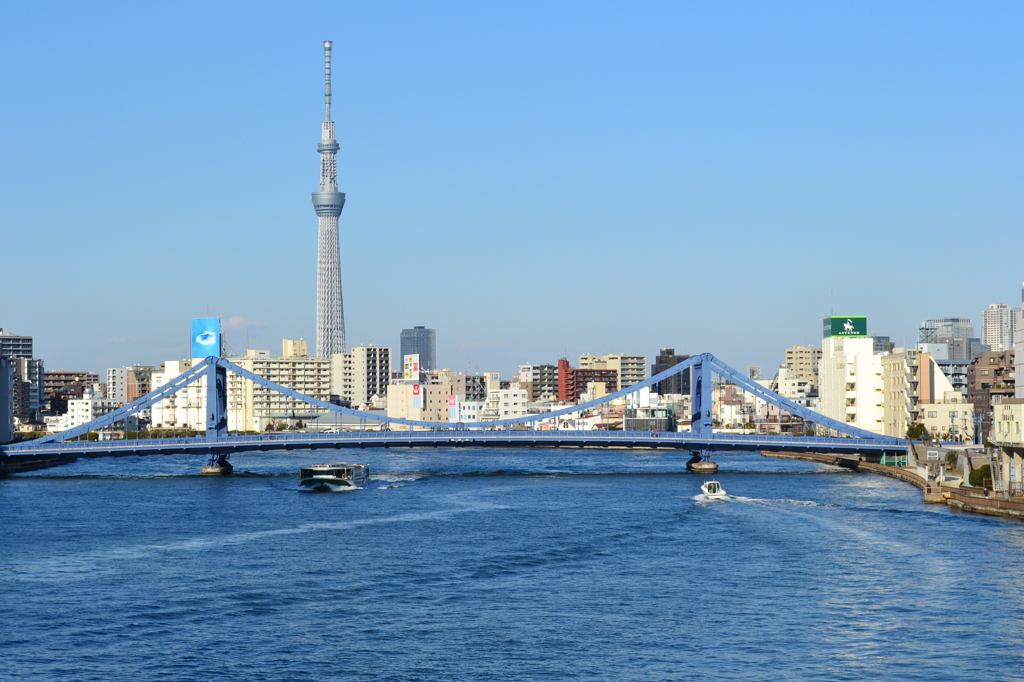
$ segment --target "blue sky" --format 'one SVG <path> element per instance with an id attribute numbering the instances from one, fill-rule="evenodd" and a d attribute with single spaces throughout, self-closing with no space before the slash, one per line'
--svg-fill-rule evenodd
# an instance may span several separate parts
<path id="1" fill-rule="evenodd" d="M 348 201 L 341 219 L 343 284 L 349 342 L 396 346 L 403 326 L 436 327 L 441 365 L 512 373 L 517 364 L 595 353 L 713 352 L 734 366 L 777 365 L 789 344 L 820 344 L 820 317 L 830 313 L 868 315 L 870 331 L 913 344 L 920 321 L 943 315 L 975 318 L 992 302 L 1020 303 L 1022 234 L 1024 4 L 1016 3 L 549 3 L 185 3 L 7 3 L 0 24 L 0 230 L 0 328 L 32 336 L 49 369 L 90 369 L 179 358 L 186 353 L 190 317 L 223 316 L 229 346 L 280 349 L 280 338 L 315 337 L 316 218 L 309 199 L 318 179 L 317 142 L 322 111 L 322 40 L 334 40 L 334 113 L 339 141 L 339 184 Z"/>

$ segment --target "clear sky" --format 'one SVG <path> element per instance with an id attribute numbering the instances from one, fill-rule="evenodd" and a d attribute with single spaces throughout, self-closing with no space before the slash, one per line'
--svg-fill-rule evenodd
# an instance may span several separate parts
<path id="1" fill-rule="evenodd" d="M 323 111 L 322 40 L 334 40 L 334 113 L 339 141 L 339 185 L 348 198 L 341 220 L 342 272 L 349 344 L 397 345 L 402 327 L 435 327 L 441 365 L 512 373 L 516 365 L 590 353 L 712 352 L 736 367 L 761 363 L 769 376 L 789 344 L 820 344 L 821 315 L 867 314 L 870 331 L 913 344 L 921 320 L 949 315 L 979 319 L 989 302 L 1020 303 L 1024 173 L 1024 3 L 776 2 L 521 2 L 507 3 L 6 3 L 0 21 L 0 328 L 32 336 L 49 369 L 88 369 L 177 359 L 186 353 L 190 317 L 223 316 L 229 346 L 280 350 L 280 338 L 315 338 L 316 218 L 309 198 L 318 181 L 317 143 Z"/>

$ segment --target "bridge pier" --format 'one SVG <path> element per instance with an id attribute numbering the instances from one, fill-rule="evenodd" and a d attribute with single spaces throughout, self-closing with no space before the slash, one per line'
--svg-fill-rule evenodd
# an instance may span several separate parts
<path id="1" fill-rule="evenodd" d="M 709 438 L 714 437 L 712 409 L 712 369 L 710 363 L 702 354 L 691 370 L 691 402 L 692 406 L 691 423 L 691 433 L 698 438 Z M 709 447 L 691 451 L 693 456 L 687 463 L 688 470 L 699 473 L 714 473 L 718 471 L 718 465 L 711 460 L 712 451 Z"/>
<path id="2" fill-rule="evenodd" d="M 691 452 L 693 456 L 687 463 L 687 469 L 697 473 L 714 473 L 718 471 L 718 464 L 710 460 L 712 450 L 700 450 Z"/>
<path id="3" fill-rule="evenodd" d="M 225 453 L 219 453 L 209 452 L 207 460 L 207 464 L 201 467 L 201 475 L 226 475 L 232 473 L 233 467 L 228 460 L 228 455 Z"/>

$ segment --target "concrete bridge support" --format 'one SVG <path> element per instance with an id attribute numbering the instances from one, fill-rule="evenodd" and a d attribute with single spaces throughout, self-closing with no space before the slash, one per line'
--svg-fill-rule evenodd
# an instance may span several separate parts
<path id="1" fill-rule="evenodd" d="M 232 473 L 233 467 L 229 461 L 226 453 L 219 453 L 209 452 L 207 459 L 207 463 L 201 469 L 201 475 L 226 475 Z"/>
<path id="2" fill-rule="evenodd" d="M 712 450 L 700 450 L 691 452 L 693 456 L 687 463 L 687 469 L 697 473 L 714 473 L 718 471 L 718 464 L 712 461 L 710 458 Z"/>

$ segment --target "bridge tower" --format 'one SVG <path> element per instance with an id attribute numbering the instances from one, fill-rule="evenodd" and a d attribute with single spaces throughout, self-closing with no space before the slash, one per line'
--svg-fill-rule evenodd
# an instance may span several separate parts
<path id="1" fill-rule="evenodd" d="M 206 395 L 207 411 L 206 440 L 211 445 L 207 457 L 207 464 L 201 468 L 201 475 L 223 475 L 231 473 L 233 469 L 225 452 L 216 452 L 215 444 L 227 435 L 227 384 L 226 369 L 222 366 L 210 363 L 204 371 L 207 386 Z"/>
<path id="2" fill-rule="evenodd" d="M 325 41 L 325 99 L 326 113 L 318 149 L 321 158 L 319 191 L 312 193 L 312 201 L 319 221 L 317 272 L 317 304 L 316 355 L 326 357 L 347 351 L 346 342 L 340 269 L 340 253 L 338 220 L 343 209 L 346 195 L 337 190 L 336 156 L 339 146 L 335 139 L 334 123 L 331 119 L 331 41 Z"/>
<path id="3" fill-rule="evenodd" d="M 704 356 L 699 356 L 698 360 L 691 368 L 691 432 L 695 437 L 708 438 L 713 435 L 713 422 L 712 369 L 710 364 Z M 716 473 L 719 465 L 711 460 L 712 448 L 703 448 L 691 451 L 693 456 L 687 464 L 689 470 L 702 473 Z"/>

